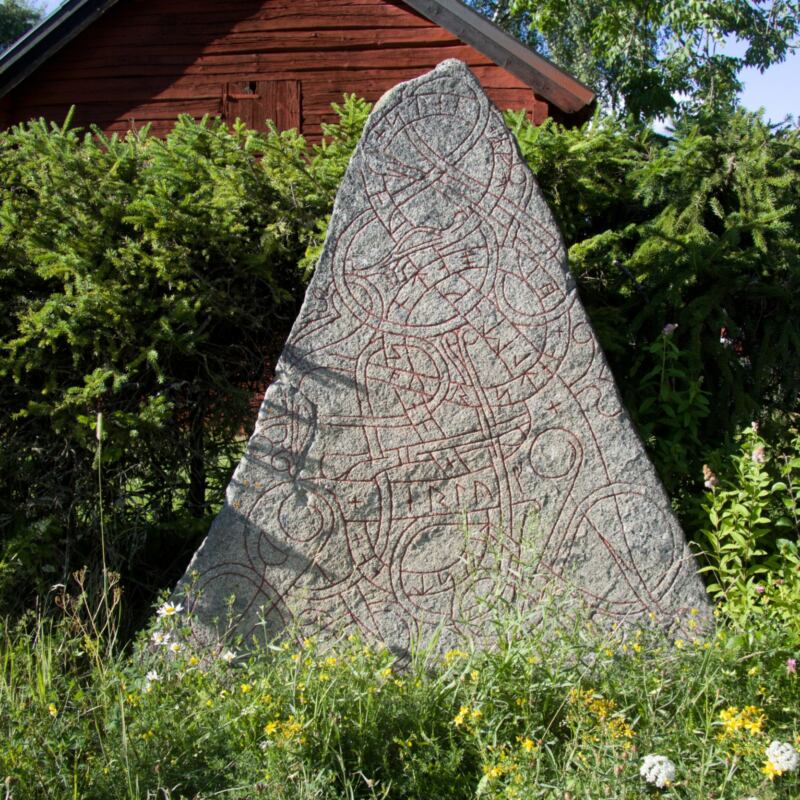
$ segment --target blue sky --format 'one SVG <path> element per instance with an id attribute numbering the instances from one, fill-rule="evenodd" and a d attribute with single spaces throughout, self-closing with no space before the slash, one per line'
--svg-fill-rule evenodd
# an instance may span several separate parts
<path id="1" fill-rule="evenodd" d="M 782 121 L 788 114 L 796 118 L 800 115 L 800 53 L 796 53 L 784 62 L 771 68 L 762 74 L 755 69 L 747 69 L 741 74 L 745 85 L 742 100 L 743 106 L 755 111 L 762 106 L 765 110 L 766 116 L 774 122 Z M 44 0 L 43 5 L 47 13 L 59 5 L 60 0 Z"/>

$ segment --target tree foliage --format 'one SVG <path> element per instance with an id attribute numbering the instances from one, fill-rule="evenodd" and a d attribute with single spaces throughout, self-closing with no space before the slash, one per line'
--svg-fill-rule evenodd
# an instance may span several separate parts
<path id="1" fill-rule="evenodd" d="M 678 103 L 676 95 L 685 97 L 684 106 L 723 105 L 733 100 L 741 87 L 737 76 L 744 66 L 763 69 L 780 62 L 797 46 L 800 32 L 800 4 L 795 0 L 661 0 L 654 2 L 634 0 L 474 0 L 476 8 L 596 90 L 607 107 L 646 119 L 675 110 Z M 736 56 L 723 44 L 738 39 L 744 51 Z"/>
<path id="2" fill-rule="evenodd" d="M 0 52 L 6 49 L 38 22 L 42 17 L 42 11 L 27 0 L 1 0 L 0 5 Z"/>

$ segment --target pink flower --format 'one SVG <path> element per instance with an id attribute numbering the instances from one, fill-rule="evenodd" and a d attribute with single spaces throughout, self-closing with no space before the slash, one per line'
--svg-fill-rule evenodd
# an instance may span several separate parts
<path id="1" fill-rule="evenodd" d="M 796 658 L 787 658 L 786 664 L 787 674 L 796 674 L 797 662 Z"/>
<path id="2" fill-rule="evenodd" d="M 761 595 L 765 593 L 766 589 L 763 585 L 757 584 L 754 588 L 757 594 Z"/>
<path id="3" fill-rule="evenodd" d="M 758 463 L 764 463 L 765 459 L 765 447 L 761 446 L 754 449 L 751 457 L 753 462 Z"/>
<path id="4" fill-rule="evenodd" d="M 760 427 L 758 422 L 756 421 L 752 421 L 751 424 L 751 428 L 754 432 L 758 432 Z"/>
<path id="5" fill-rule="evenodd" d="M 663 328 L 661 333 L 665 336 L 671 336 L 674 332 L 679 326 L 677 323 L 667 323 Z"/>
<path id="6" fill-rule="evenodd" d="M 710 468 L 707 464 L 703 464 L 703 470 L 704 484 L 705 488 L 710 489 L 714 488 L 718 483 L 718 479 L 714 472 Z"/>

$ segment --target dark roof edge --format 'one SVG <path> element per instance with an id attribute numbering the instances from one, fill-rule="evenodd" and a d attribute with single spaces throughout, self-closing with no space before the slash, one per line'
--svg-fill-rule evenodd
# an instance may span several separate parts
<path id="1" fill-rule="evenodd" d="M 568 115 L 586 113 L 593 105 L 596 98 L 594 92 L 582 83 L 566 73 L 544 57 L 536 53 L 474 10 L 458 0 L 402 0 L 407 4 L 432 21 L 440 25 L 533 88 L 536 93 Z"/>
<path id="2" fill-rule="evenodd" d="M 402 0 L 409 6 L 427 18 L 443 27 L 533 88 L 536 93 L 566 114 L 585 116 L 595 102 L 595 95 L 590 89 L 521 43 L 459 0 Z M 0 56 L 0 98 L 24 80 L 49 58 L 115 4 L 119 0 L 67 0 Z"/>
<path id="3" fill-rule="evenodd" d="M 25 79 L 52 55 L 75 37 L 117 2 L 117 0 L 67 0 L 20 39 L 0 55 L 0 98 L 6 94 Z"/>

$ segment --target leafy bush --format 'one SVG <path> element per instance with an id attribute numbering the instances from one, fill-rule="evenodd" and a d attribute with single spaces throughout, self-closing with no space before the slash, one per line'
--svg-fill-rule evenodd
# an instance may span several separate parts
<path id="1" fill-rule="evenodd" d="M 666 410 L 662 397 L 663 383 L 651 380 L 660 365 L 659 342 L 665 325 L 674 326 L 671 370 L 686 394 L 675 397 L 674 416 L 685 415 L 688 438 L 678 427 L 662 432 L 670 442 L 650 450 L 672 494 L 686 489 L 698 472 L 705 453 L 728 442 L 736 430 L 767 409 L 795 410 L 800 390 L 800 243 L 800 132 L 786 127 L 772 128 L 756 115 L 741 110 L 684 116 L 669 139 L 611 117 L 598 117 L 580 129 L 568 130 L 550 121 L 536 128 L 516 114 L 507 118 L 564 232 L 572 271 L 578 282 L 581 295 L 607 354 L 629 410 L 646 436 L 654 405 Z M 708 402 L 698 402 L 700 388 Z"/>
<path id="2" fill-rule="evenodd" d="M 335 193 L 370 106 L 350 96 L 337 109 L 341 121 L 326 127 L 324 142 L 312 148 L 296 132 L 256 134 L 237 124 L 232 131 L 220 120 L 181 118 L 164 141 L 142 132 L 122 139 L 34 122 L 0 134 L 0 450 L 0 607 L 14 607 L 84 563 L 99 563 L 100 508 L 104 509 L 109 533 L 109 563 L 129 574 L 149 574 L 150 593 L 180 574 L 221 495 L 255 413 L 253 398 L 268 378 L 295 314 Z M 104 418 L 103 448 L 96 446 L 97 414 Z"/>
<path id="3" fill-rule="evenodd" d="M 770 447 L 754 425 L 745 429 L 739 436 L 737 450 L 725 457 L 717 454 L 706 468 L 706 495 L 701 505 L 702 516 L 699 526 L 708 564 L 702 569 L 712 576 L 708 588 L 723 615 L 743 630 L 755 623 L 767 621 L 783 632 L 787 639 L 800 647 L 800 550 L 797 543 L 800 530 L 800 434 L 795 430 L 789 441 L 778 447 Z"/>

